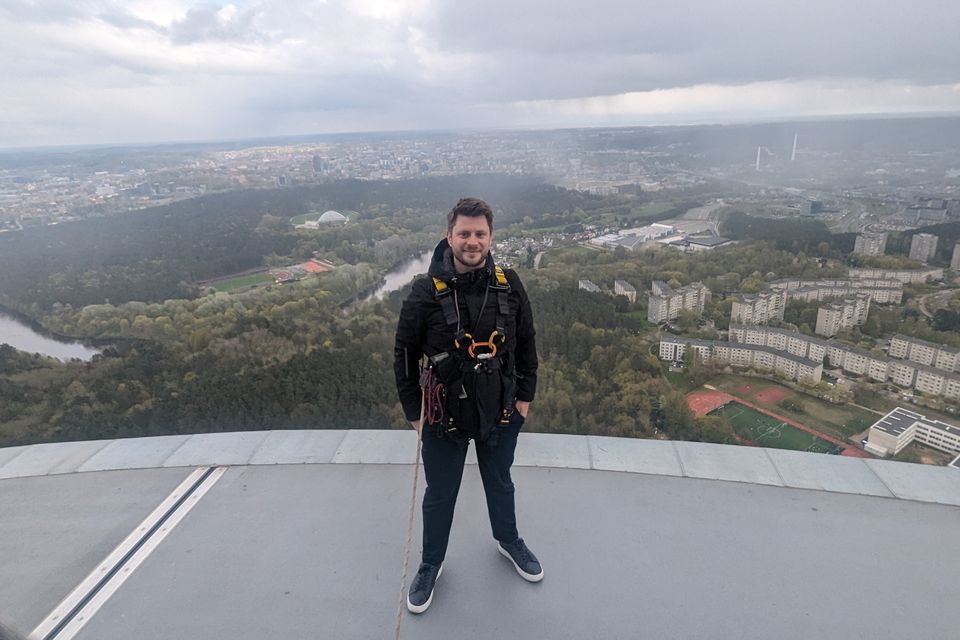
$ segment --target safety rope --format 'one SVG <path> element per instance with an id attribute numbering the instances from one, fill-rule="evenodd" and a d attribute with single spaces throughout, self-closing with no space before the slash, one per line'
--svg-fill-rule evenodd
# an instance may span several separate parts
<path id="1" fill-rule="evenodd" d="M 444 387 L 442 383 L 438 382 L 434 384 L 434 374 L 432 366 L 424 369 L 423 385 L 422 389 L 425 407 L 424 414 L 426 424 L 440 424 L 443 418 L 443 399 Z"/>
<path id="2" fill-rule="evenodd" d="M 407 535 L 404 549 L 403 564 L 395 629 L 395 640 L 400 640 L 401 623 L 405 606 L 405 594 L 407 587 L 407 580 L 409 564 L 410 551 L 412 540 L 420 462 L 422 441 L 421 436 L 425 421 L 426 401 L 426 394 L 424 395 L 421 408 L 421 414 L 417 431 L 417 446 L 412 489 L 408 515 Z"/>

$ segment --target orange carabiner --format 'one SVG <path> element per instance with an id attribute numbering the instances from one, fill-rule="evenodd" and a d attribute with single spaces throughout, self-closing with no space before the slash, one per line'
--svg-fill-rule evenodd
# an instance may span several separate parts
<path id="1" fill-rule="evenodd" d="M 497 346 L 491 340 L 486 342 L 474 342 L 470 345 L 469 345 L 467 350 L 468 354 L 471 358 L 477 358 L 481 357 L 488 358 L 495 357 L 497 352 Z M 479 346 L 489 348 L 491 352 L 482 354 L 478 356 L 474 353 L 474 349 Z"/>

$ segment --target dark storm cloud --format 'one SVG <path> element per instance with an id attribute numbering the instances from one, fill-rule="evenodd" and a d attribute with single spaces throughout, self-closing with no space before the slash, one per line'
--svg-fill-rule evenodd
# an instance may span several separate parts
<path id="1" fill-rule="evenodd" d="M 427 28 L 443 51 L 484 53 L 495 70 L 470 79 L 509 99 L 560 98 L 688 86 L 705 83 L 727 84 L 829 77 L 854 77 L 880 80 L 895 79 L 924 84 L 957 82 L 960 77 L 960 41 L 947 26 L 960 24 L 960 2 L 931 0 L 909 3 L 743 0 L 736 2 L 625 2 L 618 0 L 598 0 L 588 3 L 571 0 L 534 0 L 517 5 L 509 0 L 492 0 L 480 3 L 445 2 Z"/>
<path id="2" fill-rule="evenodd" d="M 857 0 L 764 1 L 536 0 L 213 0 L 0 0 L 0 111 L 4 116 L 0 144 L 232 136 L 267 133 L 474 126 L 570 126 L 651 121 L 864 113 L 960 110 L 960 40 L 953 33 L 960 20 L 960 1 L 921 0 L 895 5 Z"/>

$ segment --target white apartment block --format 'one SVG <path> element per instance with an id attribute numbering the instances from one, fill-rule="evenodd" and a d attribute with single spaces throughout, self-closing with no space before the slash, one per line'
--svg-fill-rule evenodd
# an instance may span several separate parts
<path id="1" fill-rule="evenodd" d="M 728 335 L 731 342 L 770 347 L 780 351 L 786 351 L 792 355 L 820 362 L 824 360 L 828 344 L 825 340 L 804 335 L 792 330 L 771 327 L 751 325 L 735 325 L 731 324 Z"/>
<path id="2" fill-rule="evenodd" d="M 944 270 L 940 268 L 904 269 L 860 268 L 851 268 L 849 272 L 850 278 L 863 279 L 891 279 L 900 281 L 904 284 L 921 283 L 932 281 L 942 280 L 944 275 Z"/>
<path id="3" fill-rule="evenodd" d="M 935 255 L 938 241 L 938 236 L 932 234 L 920 233 L 912 236 L 909 258 L 926 264 Z"/>
<path id="4" fill-rule="evenodd" d="M 822 375 L 822 363 L 776 350 L 770 347 L 719 341 L 698 340 L 679 337 L 662 337 L 660 343 L 660 359 L 675 362 L 682 361 L 688 348 L 694 350 L 704 362 L 717 362 L 737 367 L 760 367 L 772 370 L 789 379 L 815 385 L 820 382 Z"/>
<path id="5" fill-rule="evenodd" d="M 785 290 L 775 289 L 755 294 L 744 294 L 737 296 L 734 300 L 731 311 L 731 324 L 762 324 L 770 321 L 783 319 L 787 300 L 787 294 Z"/>
<path id="6" fill-rule="evenodd" d="M 728 334 L 730 342 L 783 351 L 795 357 L 826 363 L 832 367 L 842 369 L 845 373 L 863 376 L 878 382 L 891 381 L 901 387 L 952 400 L 960 400 L 960 376 L 952 372 L 938 369 L 919 363 L 895 359 L 883 354 L 859 349 L 786 329 L 762 326 L 731 325 Z"/>
<path id="7" fill-rule="evenodd" d="M 889 361 L 888 370 L 888 374 L 891 381 L 900 386 L 906 388 L 913 388 L 916 380 L 916 373 L 917 369 L 915 365 L 909 363 L 896 361 Z"/>
<path id="8" fill-rule="evenodd" d="M 818 310 L 815 333 L 828 337 L 832 337 L 843 331 L 866 322 L 869 311 L 871 297 L 867 294 L 858 294 L 853 296 L 834 301 Z"/>
<path id="9" fill-rule="evenodd" d="M 580 279 L 578 282 L 578 288 L 592 293 L 599 293 L 600 289 L 598 285 L 587 279 Z"/>
<path id="10" fill-rule="evenodd" d="M 618 279 L 614 281 L 614 291 L 615 295 L 624 295 L 632 303 L 636 302 L 636 289 L 629 283 L 623 280 Z"/>
<path id="11" fill-rule="evenodd" d="M 954 247 L 951 261 L 950 266 L 950 270 L 955 271 L 960 271 L 960 241 Z"/>
<path id="12" fill-rule="evenodd" d="M 906 360 L 950 372 L 960 371 L 960 349 L 898 334 L 892 337 L 888 353 L 890 357 Z"/>
<path id="13" fill-rule="evenodd" d="M 782 279 L 768 283 L 772 289 L 786 289 L 789 300 L 801 300 L 809 302 L 863 293 L 868 294 L 874 303 L 883 304 L 900 304 L 902 300 L 903 283 L 897 280 L 887 279 L 841 280 L 826 279 L 820 280 L 804 280 Z"/>
<path id="14" fill-rule="evenodd" d="M 883 456 L 896 455 L 914 440 L 943 451 L 951 453 L 960 453 L 960 428 L 945 422 L 928 418 L 918 413 L 897 407 L 870 427 L 865 449 L 874 454 Z"/>
<path id="15" fill-rule="evenodd" d="M 854 254 L 868 256 L 875 256 L 884 255 L 887 241 L 887 233 L 862 233 L 857 236 L 855 241 Z"/>
<path id="16" fill-rule="evenodd" d="M 712 296 L 710 290 L 701 283 L 693 283 L 675 290 L 663 281 L 652 281 L 652 292 L 648 300 L 648 322 L 659 323 L 676 319 L 683 310 L 701 313 Z"/>

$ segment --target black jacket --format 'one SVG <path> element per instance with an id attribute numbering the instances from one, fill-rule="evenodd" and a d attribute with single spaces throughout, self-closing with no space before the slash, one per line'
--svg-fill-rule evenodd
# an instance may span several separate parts
<path id="1" fill-rule="evenodd" d="M 415 421 L 420 419 L 422 396 L 419 379 L 421 357 L 454 350 L 454 330 L 447 324 L 440 303 L 435 296 L 431 276 L 437 276 L 455 291 L 463 329 L 479 340 L 485 340 L 495 328 L 498 305 L 496 293 L 491 290 L 481 312 L 480 308 L 495 265 L 491 255 L 485 267 L 460 275 L 454 270 L 451 251 L 445 238 L 437 246 L 426 277 L 417 278 L 401 309 L 395 341 L 395 373 L 399 397 L 407 420 Z M 532 313 L 528 298 L 518 275 L 512 269 L 503 269 L 511 288 L 508 297 L 510 314 L 506 319 L 507 341 L 500 347 L 508 353 L 497 352 L 506 365 L 501 373 L 515 381 L 515 397 L 504 399 L 506 405 L 512 406 L 515 400 L 532 401 L 535 395 L 538 363 Z"/>

